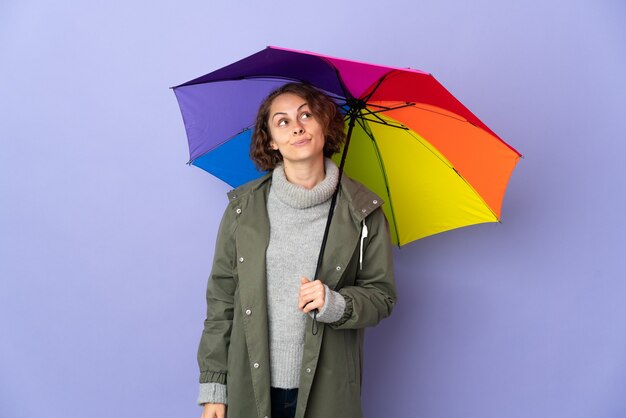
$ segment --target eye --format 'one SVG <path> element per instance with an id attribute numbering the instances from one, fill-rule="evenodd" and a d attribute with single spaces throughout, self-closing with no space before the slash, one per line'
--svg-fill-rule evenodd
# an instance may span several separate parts
<path id="1" fill-rule="evenodd" d="M 308 119 L 312 117 L 312 114 L 309 112 L 303 112 L 301 116 L 302 119 Z"/>
<path id="2" fill-rule="evenodd" d="M 281 119 L 279 120 L 277 125 L 283 127 L 281 126 L 286 126 L 287 124 L 287 120 L 283 119 Z"/>

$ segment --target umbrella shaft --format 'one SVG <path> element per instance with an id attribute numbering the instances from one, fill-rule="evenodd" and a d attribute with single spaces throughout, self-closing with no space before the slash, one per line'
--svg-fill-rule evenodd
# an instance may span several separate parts
<path id="1" fill-rule="evenodd" d="M 358 111 L 351 111 L 348 113 L 350 114 L 349 127 L 347 132 L 345 145 L 343 150 L 339 170 L 337 185 L 332 197 L 322 242 L 318 257 L 314 280 L 318 278 L 326 245 L 330 227 L 338 194 L 340 188 L 343 170 L 351 137 Z M 317 333 L 318 326 L 316 318 L 317 312 L 317 308 L 313 314 L 312 332 L 315 336 Z"/>
<path id="2" fill-rule="evenodd" d="M 339 190 L 348 149 L 352 132 L 355 122 L 357 116 L 356 112 L 351 112 L 348 131 L 346 136 L 346 140 L 339 168 L 338 180 L 335 191 L 332 196 L 331 203 L 320 250 L 314 278 L 318 278 L 329 231 Z"/>

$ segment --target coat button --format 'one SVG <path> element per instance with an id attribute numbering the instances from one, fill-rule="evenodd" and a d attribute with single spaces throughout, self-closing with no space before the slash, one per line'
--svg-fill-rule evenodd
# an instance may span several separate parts
<path id="1" fill-rule="evenodd" d="M 244 262 L 244 258 L 242 257 L 240 257 L 239 260 L 239 262 Z"/>
<path id="2" fill-rule="evenodd" d="M 250 316 L 251 314 L 251 310 L 249 309 L 248 308 L 245 312 L 246 315 Z"/>
<path id="3" fill-rule="evenodd" d="M 256 370 L 257 369 L 260 367 L 259 363 L 254 363 L 253 366 Z"/>
<path id="4" fill-rule="evenodd" d="M 239 208 L 237 208 L 236 211 L 237 214 L 239 214 L 243 211 Z"/>
<path id="5" fill-rule="evenodd" d="M 341 269 L 341 266 L 337 266 L 336 269 L 338 271 L 342 270 Z"/>
<path id="6" fill-rule="evenodd" d="M 367 211 L 367 209 L 362 209 L 362 213 L 366 213 Z"/>
<path id="7" fill-rule="evenodd" d="M 306 371 L 307 373 L 311 373 L 311 368 L 307 368 Z"/>
<path id="8" fill-rule="evenodd" d="M 373 200 L 373 202 L 372 203 L 376 205 L 377 203 L 378 205 L 378 201 L 377 200 Z"/>

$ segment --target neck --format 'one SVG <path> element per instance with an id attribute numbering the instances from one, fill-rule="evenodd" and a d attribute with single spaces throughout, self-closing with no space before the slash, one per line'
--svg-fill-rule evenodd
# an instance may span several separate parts
<path id="1" fill-rule="evenodd" d="M 292 162 L 285 160 L 284 163 L 284 170 L 286 178 L 289 182 L 303 187 L 307 189 L 311 189 L 324 180 L 325 176 L 324 159 L 323 155 L 312 162 L 307 161 L 299 162 Z"/>

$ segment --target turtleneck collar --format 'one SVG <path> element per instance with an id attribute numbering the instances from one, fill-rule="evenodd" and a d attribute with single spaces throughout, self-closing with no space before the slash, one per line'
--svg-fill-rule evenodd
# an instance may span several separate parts
<path id="1" fill-rule="evenodd" d="M 281 163 L 274 168 L 272 175 L 272 188 L 278 198 L 285 204 L 297 209 L 303 209 L 315 206 L 325 202 L 330 199 L 337 185 L 339 170 L 333 161 L 325 157 L 325 177 L 321 182 L 311 189 L 307 189 L 303 187 L 289 182 L 286 177 L 283 164 Z"/>

